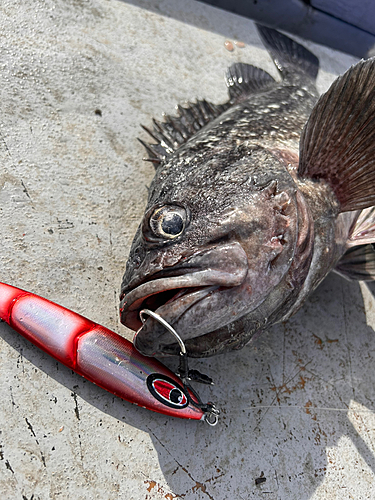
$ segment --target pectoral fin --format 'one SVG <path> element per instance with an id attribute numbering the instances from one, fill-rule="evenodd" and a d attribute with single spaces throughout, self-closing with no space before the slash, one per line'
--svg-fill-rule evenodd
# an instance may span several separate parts
<path id="1" fill-rule="evenodd" d="M 352 247 L 371 243 L 375 244 L 375 207 L 370 207 L 363 210 L 359 213 L 358 217 L 352 227 L 348 238 L 347 245 L 348 247 Z"/>
<path id="2" fill-rule="evenodd" d="M 375 280 L 375 252 L 374 245 L 370 244 L 355 247 L 348 250 L 338 263 L 335 269 L 337 273 L 350 280 L 357 280 L 370 281 Z"/>
<path id="3" fill-rule="evenodd" d="M 300 145 L 300 161 L 298 171 L 299 177 L 308 177 L 312 179 L 323 179 L 330 184 L 341 206 L 341 211 L 348 211 L 367 208 L 375 205 L 375 57 L 367 60 L 363 60 L 353 66 L 333 83 L 327 92 L 321 96 L 313 110 L 301 136 Z"/>

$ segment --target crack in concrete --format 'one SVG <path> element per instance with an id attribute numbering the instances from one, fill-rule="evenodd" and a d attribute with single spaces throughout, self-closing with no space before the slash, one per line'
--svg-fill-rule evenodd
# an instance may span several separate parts
<path id="1" fill-rule="evenodd" d="M 26 422 L 28 427 L 32 433 L 32 434 L 37 441 L 36 435 L 31 424 L 25 416 L 25 420 Z"/>
<path id="2" fill-rule="evenodd" d="M 341 283 L 342 297 L 342 304 L 343 312 L 344 324 L 345 342 L 347 347 L 348 355 L 349 371 L 351 390 L 352 388 L 353 397 L 355 397 L 355 386 L 353 380 L 353 373 L 352 369 L 351 352 L 350 347 L 348 339 L 348 329 L 345 298 L 344 291 L 344 283 Z"/>
<path id="3" fill-rule="evenodd" d="M 44 455 L 42 451 L 41 450 L 40 444 L 39 442 L 32 426 L 28 419 L 25 416 L 25 420 L 29 429 L 34 437 L 37 444 L 38 445 L 41 456 L 42 464 L 43 462 L 44 467 L 46 467 L 46 463 Z"/>
<path id="4" fill-rule="evenodd" d="M 9 157 L 10 158 L 13 170 L 16 171 L 15 163 L 13 157 L 7 144 L 4 136 L 0 131 L 0 139 L 3 143 Z M 32 198 L 31 198 L 25 185 L 22 179 L 20 179 L 20 182 L 23 188 L 23 191 L 29 199 L 31 203 L 32 208 L 35 208 L 33 202 Z M 16 176 L 17 180 L 19 179 Z"/>
<path id="5" fill-rule="evenodd" d="M 21 183 L 24 189 L 23 190 L 26 195 L 30 200 L 31 202 L 33 201 L 22 179 L 21 178 Z"/>
<path id="6" fill-rule="evenodd" d="M 311 363 L 311 359 L 303 366 L 292 376 L 281 386 L 280 387 L 276 387 L 275 383 L 274 383 L 271 371 L 270 369 L 270 373 L 271 377 L 274 384 L 275 392 L 275 396 L 272 400 L 269 407 L 266 410 L 259 421 L 254 430 L 255 432 L 258 428 L 260 431 L 260 427 L 259 427 L 261 423 L 272 406 L 279 406 L 280 404 L 279 395 L 281 392 L 283 388 L 284 388 L 301 373 L 301 372 L 306 370 L 306 366 Z M 274 405 L 275 400 L 276 402 L 277 400 L 278 405 Z"/>
<path id="7" fill-rule="evenodd" d="M 13 391 L 13 389 L 11 385 L 9 388 L 10 389 L 10 393 L 12 406 L 16 406 L 16 404 L 14 400 Z"/>
<path id="8" fill-rule="evenodd" d="M 77 395 L 75 392 L 72 392 L 71 395 L 73 398 L 75 402 L 75 407 L 74 409 L 77 420 L 80 420 L 80 415 L 78 406 Z"/>
<path id="9" fill-rule="evenodd" d="M 12 161 L 13 161 L 13 158 L 10 151 L 5 139 L 4 135 L 0 132 L 0 137 L 3 143 L 8 154 Z"/>
<path id="10" fill-rule="evenodd" d="M 81 461 L 83 464 L 83 453 L 82 446 L 81 437 L 79 433 L 78 434 L 79 443 L 80 449 L 80 455 Z"/>
<path id="11" fill-rule="evenodd" d="M 6 460 L 5 463 L 6 468 L 12 472 L 14 475 L 14 471 L 10 464 L 9 460 Z M 0 442 L 0 460 L 4 460 L 4 457 L 3 446 Z M 2 434 L 2 431 L 0 431 L 0 434 Z"/>
<path id="12" fill-rule="evenodd" d="M 198 481 L 194 478 L 193 477 L 189 471 L 181 464 L 179 462 L 171 453 L 161 441 L 148 426 L 147 428 L 148 430 L 168 454 L 176 463 L 188 476 L 195 484 L 192 488 L 192 490 L 195 494 L 196 491 L 200 489 L 205 495 L 207 495 L 210 500 L 216 500 L 210 494 L 207 490 L 207 486 L 205 484 Z M 183 494 L 178 496 L 182 497 L 186 495 Z"/>
<path id="13" fill-rule="evenodd" d="M 81 420 L 80 415 L 79 409 L 78 405 L 77 394 L 76 392 L 72 392 L 71 395 L 73 397 L 75 404 L 74 410 L 77 420 L 79 421 Z M 81 438 L 80 434 L 78 432 L 78 437 L 80 452 L 80 457 L 82 464 L 83 462 L 83 454 Z"/>
<path id="14" fill-rule="evenodd" d="M 307 369 L 306 368 L 306 372 L 309 373 L 319 380 L 325 384 L 329 385 L 340 401 L 345 407 L 345 409 L 348 409 L 349 407 L 345 401 L 343 400 L 334 384 L 333 384 L 317 374 L 311 370 Z"/>
<path id="15" fill-rule="evenodd" d="M 5 462 L 6 468 L 12 472 L 14 475 L 14 471 L 11 466 L 9 462 L 9 460 L 6 460 Z"/>

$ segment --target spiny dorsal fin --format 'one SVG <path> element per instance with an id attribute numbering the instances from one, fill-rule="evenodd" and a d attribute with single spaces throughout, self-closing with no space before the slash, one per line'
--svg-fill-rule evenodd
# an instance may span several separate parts
<path id="1" fill-rule="evenodd" d="M 273 77 L 263 70 L 252 65 L 241 63 L 236 63 L 229 67 L 225 75 L 226 82 L 229 92 L 231 101 L 240 102 L 241 98 L 245 98 L 250 94 L 252 94 L 266 90 L 276 85 L 276 82 Z"/>
<path id="2" fill-rule="evenodd" d="M 142 125 L 142 128 L 157 142 L 153 144 L 146 143 L 139 139 L 141 143 L 145 148 L 149 155 L 148 161 L 152 161 L 156 166 L 163 161 L 175 151 L 198 131 L 228 108 L 229 103 L 221 105 L 216 105 L 204 100 L 199 100 L 195 103 L 188 103 L 187 108 L 181 105 L 177 106 L 178 115 L 176 118 L 165 114 L 163 123 L 154 119 L 152 130 Z"/>
<path id="3" fill-rule="evenodd" d="M 348 211 L 365 208 L 375 205 L 375 57 L 367 60 L 363 60 L 353 66 L 343 75 L 336 79 L 327 92 L 321 96 L 314 108 L 303 130 L 300 141 L 300 159 L 298 171 L 299 176 L 326 180 L 334 191 L 341 205 L 341 211 Z"/>
<path id="4" fill-rule="evenodd" d="M 304 47 L 288 37 L 273 29 L 257 24 L 256 24 L 260 37 L 265 46 L 272 57 L 276 66 L 284 78 L 290 71 L 301 71 L 301 70 L 315 80 L 319 69 L 319 61 L 317 57 Z"/>

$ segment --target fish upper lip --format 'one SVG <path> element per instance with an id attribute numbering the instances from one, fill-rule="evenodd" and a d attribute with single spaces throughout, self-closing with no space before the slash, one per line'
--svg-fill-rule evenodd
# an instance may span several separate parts
<path id="1" fill-rule="evenodd" d="M 120 305 L 121 321 L 127 326 L 135 330 L 141 326 L 139 315 L 142 305 L 147 298 L 164 292 L 176 289 L 193 288 L 198 288 L 202 289 L 212 287 L 234 287 L 240 285 L 246 277 L 248 270 L 247 256 L 241 245 L 237 242 L 218 247 L 201 253 L 192 257 L 186 264 L 189 268 L 177 266 L 166 270 L 167 272 L 180 273 L 178 276 L 156 277 L 162 273 L 156 273 L 155 278 L 142 283 L 133 289 L 124 294 Z M 196 260 L 205 261 L 216 256 L 227 257 L 229 253 L 228 266 L 220 266 L 219 259 L 216 260 L 211 267 L 204 269 L 197 270 Z M 189 272 L 193 268 L 193 272 L 186 273 L 187 268 Z M 214 264 L 218 265 L 215 269 Z"/>
<path id="2" fill-rule="evenodd" d="M 205 287 L 214 285 L 230 287 L 240 285 L 246 275 L 247 269 L 242 269 L 235 273 L 231 273 L 209 270 L 197 271 L 186 275 L 180 276 L 161 278 L 150 281 L 140 285 L 128 293 L 124 298 L 121 305 L 122 309 L 127 306 L 127 309 L 131 311 L 137 309 L 137 303 L 149 296 L 164 291 L 181 288 Z"/>
<path id="3" fill-rule="evenodd" d="M 145 300 L 149 297 L 170 290 L 188 288 L 192 289 L 197 288 L 202 289 L 223 286 L 228 287 L 232 287 L 240 285 L 247 275 L 247 268 L 237 273 L 233 274 L 208 270 L 195 272 L 188 275 L 156 279 L 140 285 L 126 295 L 123 299 L 120 306 L 121 318 L 123 323 L 133 329 L 138 329 L 141 325 L 139 317 L 139 313 Z M 129 319 L 125 317 L 129 315 Z"/>
<path id="4" fill-rule="evenodd" d="M 131 281 L 121 292 L 120 298 L 121 304 L 125 298 L 132 292 L 141 286 L 147 283 L 161 279 L 165 279 L 175 277 L 179 277 L 197 271 L 197 268 L 193 266 L 185 266 L 177 265 L 170 268 L 163 269 L 152 274 L 144 276 L 141 280 L 139 277 L 133 285 Z"/>

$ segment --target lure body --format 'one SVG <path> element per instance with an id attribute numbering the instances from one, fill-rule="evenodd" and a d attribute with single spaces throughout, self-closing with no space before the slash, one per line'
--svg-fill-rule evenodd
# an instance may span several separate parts
<path id="1" fill-rule="evenodd" d="M 6 322 L 15 330 L 35 345 L 80 375 L 104 389 L 121 398 L 156 412 L 171 416 L 205 421 L 206 412 L 195 406 L 197 399 L 189 389 L 184 388 L 180 379 L 171 371 L 161 363 L 154 359 L 140 354 L 129 341 L 112 331 L 72 311 L 34 294 L 0 282 L 0 319 Z"/>

